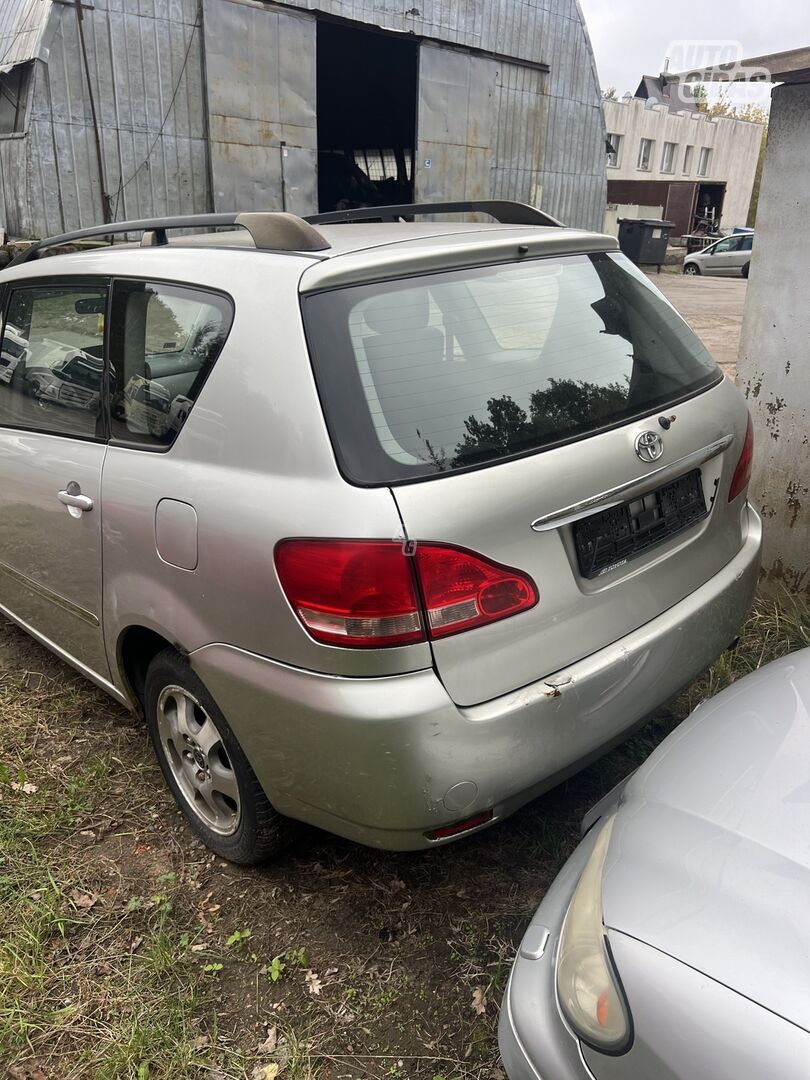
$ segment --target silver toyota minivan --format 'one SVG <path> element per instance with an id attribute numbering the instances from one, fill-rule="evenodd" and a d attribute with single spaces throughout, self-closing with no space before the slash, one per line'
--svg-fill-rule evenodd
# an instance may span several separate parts
<path id="1" fill-rule="evenodd" d="M 0 392 L 0 610 L 119 701 L 143 715 L 169 787 L 195 832 L 217 853 L 236 862 L 253 863 L 280 849 L 295 818 L 366 844 L 392 849 L 426 848 L 495 823 L 618 741 L 729 646 L 752 598 L 760 565 L 761 523 L 746 497 L 753 450 L 746 403 L 679 315 L 608 237 L 569 229 L 528 206 L 490 202 L 350 211 L 304 220 L 288 214 L 223 214 L 98 226 L 81 237 L 144 234 L 141 241 L 39 258 L 76 233 L 35 244 L 0 275 L 3 326 L 20 357 Z M 487 212 L 495 223 L 423 221 L 430 212 Z"/>

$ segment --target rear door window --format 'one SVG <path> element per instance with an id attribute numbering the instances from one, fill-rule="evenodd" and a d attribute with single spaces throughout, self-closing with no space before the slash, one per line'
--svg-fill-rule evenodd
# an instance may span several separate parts
<path id="1" fill-rule="evenodd" d="M 232 322 L 233 306 L 229 299 L 219 294 L 172 284 L 130 280 L 115 280 L 113 291 L 111 342 L 113 365 L 111 384 L 111 419 L 113 440 L 162 450 L 171 445 L 185 422 L 223 346 Z"/>
<path id="2" fill-rule="evenodd" d="M 104 366 L 104 339 L 107 286 L 59 284 L 12 287 L 7 307 L 0 351 L 0 425 L 54 434 L 88 438 L 102 437 L 102 390 Z"/>
<path id="3" fill-rule="evenodd" d="M 640 272 L 620 254 L 606 253 L 543 259 L 350 287 L 304 298 L 304 313 L 312 357 L 326 418 L 340 463 L 347 478 L 362 484 L 389 483 L 474 467 L 574 439 L 659 409 L 717 382 L 721 375 L 697 337 Z"/>

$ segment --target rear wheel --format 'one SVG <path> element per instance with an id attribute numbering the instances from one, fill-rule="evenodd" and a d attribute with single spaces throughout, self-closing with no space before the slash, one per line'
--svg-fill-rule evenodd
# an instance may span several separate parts
<path id="1" fill-rule="evenodd" d="M 694 276 L 701 274 L 699 268 L 696 263 L 690 263 L 684 265 L 683 273 L 687 275 Z"/>
<path id="2" fill-rule="evenodd" d="M 248 866 L 266 859 L 282 850 L 291 841 L 292 822 L 278 814 L 268 800 L 231 729 L 208 692 L 185 659 L 172 648 L 157 655 L 150 665 L 146 676 L 144 702 L 147 725 L 155 752 L 169 788 L 192 829 L 213 852 L 232 862 Z"/>

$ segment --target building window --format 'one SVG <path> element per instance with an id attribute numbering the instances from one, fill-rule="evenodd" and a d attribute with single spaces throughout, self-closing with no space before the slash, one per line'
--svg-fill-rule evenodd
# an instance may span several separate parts
<path id="1" fill-rule="evenodd" d="M 618 167 L 620 159 L 622 136 L 616 133 L 608 133 L 607 140 L 609 148 L 607 162 L 608 166 L 613 167 Z"/>
<path id="2" fill-rule="evenodd" d="M 0 75 L 0 134 L 8 134 L 25 130 L 27 108 L 33 68 L 33 63 L 15 66 L 9 71 Z"/>
<path id="3" fill-rule="evenodd" d="M 697 171 L 699 176 L 708 176 L 711 153 L 711 148 L 707 147 L 701 147 Z"/>
<path id="4" fill-rule="evenodd" d="M 637 168 L 640 170 L 649 171 L 654 141 L 645 137 L 640 140 Z"/>
<path id="5" fill-rule="evenodd" d="M 683 167 L 683 173 L 688 174 L 691 169 L 691 163 L 694 147 L 693 145 L 687 145 L 684 152 Z"/>
<path id="6" fill-rule="evenodd" d="M 672 173 L 674 170 L 674 162 L 675 158 L 676 144 L 671 142 L 664 142 L 661 163 L 661 171 L 665 173 Z"/>

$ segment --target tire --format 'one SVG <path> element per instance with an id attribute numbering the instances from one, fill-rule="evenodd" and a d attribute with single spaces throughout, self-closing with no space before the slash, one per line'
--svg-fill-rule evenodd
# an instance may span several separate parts
<path id="1" fill-rule="evenodd" d="M 155 657 L 149 666 L 145 682 L 144 708 L 150 739 L 168 787 L 194 833 L 217 855 L 235 864 L 252 865 L 268 859 L 282 851 L 293 839 L 294 825 L 272 807 L 230 727 L 208 691 L 183 657 L 173 649 L 166 649 Z"/>
<path id="2" fill-rule="evenodd" d="M 741 273 L 742 279 L 748 279 L 749 273 L 750 263 L 743 265 Z"/>
<path id="3" fill-rule="evenodd" d="M 683 274 L 691 276 L 696 276 L 700 274 L 700 270 L 698 266 L 694 263 L 690 263 L 685 265 L 683 269 Z"/>

